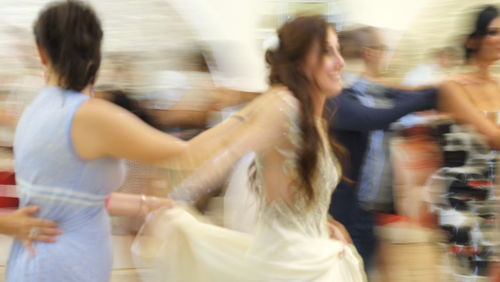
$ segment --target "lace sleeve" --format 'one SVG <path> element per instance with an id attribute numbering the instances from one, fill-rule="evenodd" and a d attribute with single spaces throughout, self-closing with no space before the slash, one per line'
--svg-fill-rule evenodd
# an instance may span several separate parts
<path id="1" fill-rule="evenodd" d="M 209 158 L 205 160 L 185 177 L 173 190 L 168 196 L 174 200 L 192 202 L 196 201 L 200 196 L 210 192 L 212 188 L 223 181 L 228 171 L 236 161 L 249 152 L 259 152 L 275 146 L 284 138 L 288 136 L 290 128 L 290 118 L 296 116 L 298 106 L 298 102 L 288 91 L 282 90 L 271 90 L 236 114 L 244 117 L 240 125 L 227 132 L 225 136 L 212 136 L 213 141 L 222 140 L 219 147 L 215 146 L 209 149 L 214 150 Z M 216 127 L 209 130 L 216 130 Z"/>

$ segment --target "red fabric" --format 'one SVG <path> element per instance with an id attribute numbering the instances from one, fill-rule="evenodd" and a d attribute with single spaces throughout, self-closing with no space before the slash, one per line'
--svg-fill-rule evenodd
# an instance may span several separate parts
<path id="1" fill-rule="evenodd" d="M 8 171 L 0 171 L 0 208 L 17 208 L 19 204 L 19 200 L 16 196 L 15 189 L 15 173 Z"/>
<path id="2" fill-rule="evenodd" d="M 376 225 L 382 226 L 397 222 L 408 222 L 413 220 L 410 218 L 393 214 L 377 213 L 376 216 Z"/>
<path id="3" fill-rule="evenodd" d="M 18 208 L 19 204 L 19 202 L 18 198 L 6 197 L 0 197 L 0 208 Z"/>
<path id="4" fill-rule="evenodd" d="M 4 171 L 0 171 L 0 185 L 14 185 L 16 184 L 15 179 L 15 174 L 14 172 Z"/>

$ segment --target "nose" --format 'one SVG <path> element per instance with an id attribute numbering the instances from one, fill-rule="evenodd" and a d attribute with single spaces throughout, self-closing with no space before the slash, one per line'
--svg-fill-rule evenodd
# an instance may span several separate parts
<path id="1" fill-rule="evenodd" d="M 345 66 L 345 62 L 342 56 L 338 53 L 337 54 L 335 60 L 335 69 L 336 71 L 340 71 Z"/>

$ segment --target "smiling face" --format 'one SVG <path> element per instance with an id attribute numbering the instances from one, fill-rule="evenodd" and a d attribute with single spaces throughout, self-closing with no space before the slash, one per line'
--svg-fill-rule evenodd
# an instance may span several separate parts
<path id="1" fill-rule="evenodd" d="M 344 65 L 344 61 L 340 53 L 338 39 L 336 34 L 330 26 L 327 30 L 325 41 L 321 45 L 320 42 L 315 42 L 306 58 L 305 67 L 305 71 L 310 80 L 314 82 L 318 91 L 324 95 L 331 96 L 340 93 L 342 88 L 340 78 L 340 72 Z"/>

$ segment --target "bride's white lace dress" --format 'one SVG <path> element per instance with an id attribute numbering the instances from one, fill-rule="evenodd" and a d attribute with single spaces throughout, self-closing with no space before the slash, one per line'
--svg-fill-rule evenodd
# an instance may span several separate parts
<path id="1" fill-rule="evenodd" d="M 300 188 L 301 182 L 297 169 L 299 149 L 303 144 L 299 123 L 298 104 L 294 97 L 286 91 L 267 95 L 279 95 L 274 116 L 261 119 L 266 130 L 260 131 L 255 141 L 249 142 L 255 144 L 256 158 L 254 185 L 259 197 L 259 210 L 254 231 L 251 235 L 213 225 L 183 208 L 163 210 L 151 215 L 134 245 L 133 250 L 141 259 L 147 259 L 154 264 L 154 274 L 144 280 L 159 281 L 216 281 L 220 282 L 247 281 L 314 281 L 357 282 L 366 280 L 361 259 L 352 245 L 345 245 L 339 241 L 330 239 L 327 224 L 327 218 L 330 196 L 339 180 L 339 171 L 336 160 L 330 149 L 324 124 L 318 119 L 317 124 L 321 137 L 321 148 L 318 152 L 318 165 L 312 182 L 315 196 L 309 204 L 304 190 Z"/>

